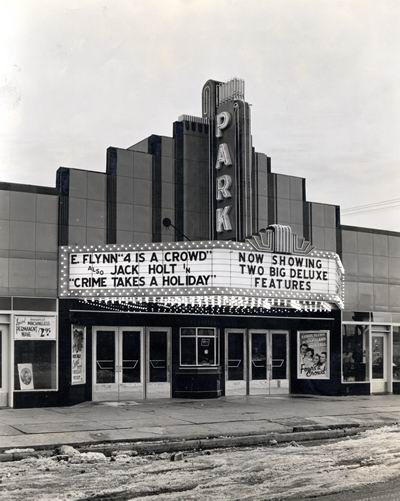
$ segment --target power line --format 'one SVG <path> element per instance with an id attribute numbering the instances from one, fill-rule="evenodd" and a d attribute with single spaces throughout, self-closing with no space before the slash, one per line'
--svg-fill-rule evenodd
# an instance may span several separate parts
<path id="1" fill-rule="evenodd" d="M 358 213 L 377 211 L 382 210 L 389 209 L 400 206 L 400 203 L 397 204 L 389 205 L 388 205 L 380 207 L 374 207 L 363 209 L 351 211 L 344 212 L 340 213 L 345 216 L 347 215 L 360 214 Z"/>
<path id="2" fill-rule="evenodd" d="M 400 198 L 395 198 L 397 199 L 392 199 L 379 202 L 350 207 L 341 211 L 343 215 L 356 213 L 372 211 L 377 210 L 387 209 L 399 206 L 400 204 Z"/>
<path id="3" fill-rule="evenodd" d="M 400 198 L 396 198 L 394 199 L 390 199 L 379 202 L 372 203 L 356 206 L 345 208 L 344 207 L 343 211 L 347 211 L 359 209 L 367 208 L 375 206 L 379 206 L 385 204 L 397 202 L 400 202 Z"/>

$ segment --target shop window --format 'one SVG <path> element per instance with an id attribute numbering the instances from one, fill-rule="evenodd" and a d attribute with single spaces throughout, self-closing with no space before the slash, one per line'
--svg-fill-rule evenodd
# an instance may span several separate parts
<path id="1" fill-rule="evenodd" d="M 15 341 L 15 381 L 14 386 L 15 390 L 45 390 L 56 389 L 56 341 Z"/>
<path id="2" fill-rule="evenodd" d="M 16 315 L 15 320 L 14 365 L 14 390 L 19 391 L 46 390 L 53 390 L 57 389 L 57 352 L 56 329 L 56 317 L 50 316 L 36 316 Z"/>
<path id="3" fill-rule="evenodd" d="M 218 339 L 216 329 L 212 328 L 182 328 L 180 331 L 180 366 L 216 366 L 218 362 L 217 349 Z"/>
<path id="4" fill-rule="evenodd" d="M 342 347 L 342 360 L 343 382 L 368 382 L 370 378 L 369 371 L 369 326 L 364 324 L 343 324 Z"/>
<path id="5" fill-rule="evenodd" d="M 400 326 L 393 326 L 393 381 L 400 381 Z"/>

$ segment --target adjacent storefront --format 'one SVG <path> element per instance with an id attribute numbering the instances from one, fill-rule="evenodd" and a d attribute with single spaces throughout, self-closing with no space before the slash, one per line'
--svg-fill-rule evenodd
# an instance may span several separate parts
<path id="1" fill-rule="evenodd" d="M 343 382 L 363 386 L 368 383 L 371 393 L 391 393 L 399 387 L 400 377 L 400 325 L 389 323 L 378 323 L 367 319 L 362 322 L 356 321 L 343 323 L 342 344 L 342 364 Z"/>
<path id="2" fill-rule="evenodd" d="M 0 377 L 0 407 L 16 406 L 20 400 L 24 401 L 27 395 L 33 395 L 33 399 L 40 398 L 49 393 L 57 394 L 59 388 L 58 381 L 59 369 L 57 300 L 42 298 L 29 298 L 19 297 L 3 303 L 4 308 L 0 313 L 0 358 L 1 362 Z"/>

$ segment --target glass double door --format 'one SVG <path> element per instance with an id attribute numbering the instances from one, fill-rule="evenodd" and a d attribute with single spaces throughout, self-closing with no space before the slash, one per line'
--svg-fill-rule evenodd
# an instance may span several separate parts
<path id="1" fill-rule="evenodd" d="M 93 332 L 93 380 L 92 399 L 96 401 L 115 401 L 132 400 L 148 398 L 169 398 L 171 394 L 170 373 L 170 330 L 166 328 L 120 327 L 94 327 Z"/>
<path id="2" fill-rule="evenodd" d="M 225 335 L 225 395 L 285 394 L 289 393 L 289 380 L 288 369 L 289 365 L 288 336 L 288 331 L 262 330 L 226 330 Z"/>

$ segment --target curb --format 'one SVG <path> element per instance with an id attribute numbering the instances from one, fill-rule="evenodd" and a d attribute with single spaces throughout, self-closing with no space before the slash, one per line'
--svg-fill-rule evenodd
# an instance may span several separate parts
<path id="1" fill-rule="evenodd" d="M 338 439 L 350 436 L 354 436 L 368 429 L 378 428 L 386 424 L 381 424 L 372 426 L 355 424 L 339 425 L 320 429 L 320 426 L 314 426 L 315 429 L 311 430 L 312 426 L 294 427 L 292 432 L 279 433 L 273 432 L 267 434 L 238 436 L 176 439 L 172 437 L 164 440 L 156 440 L 125 442 L 112 442 L 97 444 L 77 444 L 71 443 L 61 445 L 74 445 L 81 452 L 101 452 L 107 456 L 111 456 L 114 451 L 129 451 L 138 455 L 157 454 L 165 452 L 171 452 L 207 449 L 258 446 L 262 445 L 270 447 L 293 442 L 297 443 L 314 441 Z M 0 452 L 0 462 L 18 461 L 28 458 L 50 457 L 56 455 L 57 445 L 29 450 L 22 449 L 11 452 Z"/>

